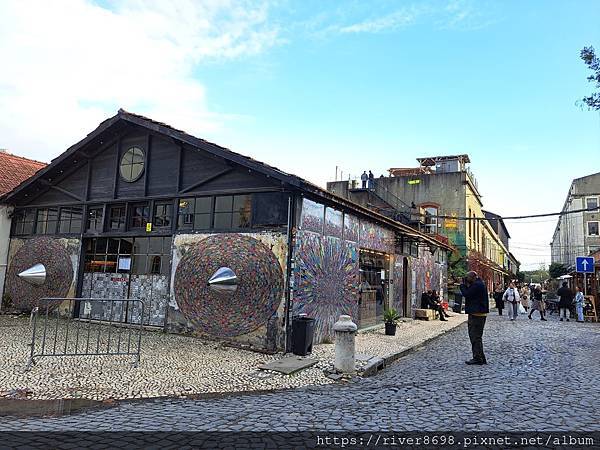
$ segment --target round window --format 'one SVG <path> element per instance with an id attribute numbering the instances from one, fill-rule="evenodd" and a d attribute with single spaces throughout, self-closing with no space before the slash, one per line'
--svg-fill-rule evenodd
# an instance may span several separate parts
<path id="1" fill-rule="evenodd" d="M 142 175 L 144 168 L 144 153 L 139 147 L 131 147 L 123 154 L 120 164 L 120 174 L 124 181 L 129 182 L 134 182 Z"/>

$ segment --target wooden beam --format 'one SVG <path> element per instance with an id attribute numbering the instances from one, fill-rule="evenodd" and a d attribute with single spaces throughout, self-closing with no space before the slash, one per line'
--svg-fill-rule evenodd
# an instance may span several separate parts
<path id="1" fill-rule="evenodd" d="M 117 141 L 117 148 L 114 168 L 115 172 L 114 174 L 112 199 L 116 199 L 117 197 L 117 189 L 119 177 L 119 166 L 121 155 L 122 140 L 120 136 Z"/>
<path id="2" fill-rule="evenodd" d="M 84 197 L 85 201 L 89 201 L 89 196 L 91 179 L 92 167 L 92 162 L 89 158 L 87 162 L 86 182 L 85 193 Z"/>
<path id="3" fill-rule="evenodd" d="M 143 177 L 144 193 L 144 197 L 146 197 L 148 192 L 148 172 L 150 168 L 150 159 L 152 140 L 152 134 L 148 133 L 146 140 L 146 150 L 144 153 L 144 170 Z"/>
<path id="4" fill-rule="evenodd" d="M 207 177 L 206 177 L 199 181 L 184 189 L 179 191 L 179 195 L 190 191 L 224 175 L 234 170 L 233 166 L 227 168 Z"/>
<path id="5" fill-rule="evenodd" d="M 176 192 L 180 192 L 181 186 L 181 173 L 183 160 L 183 156 L 184 150 L 183 145 L 179 145 L 178 149 L 178 160 L 177 169 L 176 188 Z"/>
<path id="6" fill-rule="evenodd" d="M 64 194 L 78 201 L 82 202 L 86 201 L 81 197 L 65 189 L 58 186 L 51 185 L 50 188 L 51 189 L 55 190 Z"/>

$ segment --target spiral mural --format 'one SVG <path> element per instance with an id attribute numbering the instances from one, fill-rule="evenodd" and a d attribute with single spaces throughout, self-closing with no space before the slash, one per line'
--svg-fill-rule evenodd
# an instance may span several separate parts
<path id="1" fill-rule="evenodd" d="M 359 271 L 358 250 L 356 245 L 336 238 L 322 236 L 314 233 L 298 231 L 295 253 L 296 267 L 294 273 L 294 314 L 305 313 L 309 316 L 316 319 L 315 330 L 315 338 L 319 341 L 326 337 L 333 337 L 333 325 L 341 314 L 347 314 L 357 318 L 357 306 Z"/>
<path id="2" fill-rule="evenodd" d="M 249 333 L 264 325 L 276 311 L 282 299 L 283 289 L 283 271 L 275 254 L 264 244 L 252 237 L 239 234 L 227 234 L 210 236 L 198 242 L 192 243 L 182 256 L 175 273 L 174 282 L 175 299 L 179 308 L 184 315 L 198 330 L 216 337 L 233 337 Z M 208 281 L 219 269 L 225 267 L 231 269 L 237 277 L 237 288 L 233 290 L 219 290 L 210 288 Z"/>
<path id="3" fill-rule="evenodd" d="M 39 237 L 26 240 L 22 247 L 16 252 L 10 262 L 10 266 L 7 275 L 5 289 L 5 294 L 9 297 L 13 307 L 20 310 L 29 311 L 38 304 L 39 299 L 51 297 L 64 298 L 68 293 L 72 283 L 74 274 L 72 261 L 66 248 L 59 240 L 46 237 Z M 36 264 L 43 264 L 46 269 L 46 278 L 44 283 L 40 285 L 34 285 L 18 277 L 20 273 Z M 60 302 L 50 305 L 50 309 L 57 307 Z"/>

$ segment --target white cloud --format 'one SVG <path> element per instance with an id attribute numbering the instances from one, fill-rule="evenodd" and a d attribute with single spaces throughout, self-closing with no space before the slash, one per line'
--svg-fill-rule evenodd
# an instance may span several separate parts
<path id="1" fill-rule="evenodd" d="M 44 160 L 54 157 L 83 136 L 119 107 L 146 114 L 194 133 L 219 129 L 225 117 L 210 112 L 207 106 L 204 86 L 193 77 L 193 70 L 201 61 L 237 58 L 259 53 L 280 42 L 278 28 L 268 25 L 269 4 L 211 0 L 199 1 L 148 1 L 128 0 L 115 2 L 106 9 L 88 0 L 55 1 L 0 1 L 0 117 L 0 145 L 20 154 Z"/>
<path id="2" fill-rule="evenodd" d="M 405 8 L 377 18 L 367 20 L 357 23 L 339 28 L 339 32 L 344 33 L 378 33 L 384 31 L 392 31 L 414 23 L 419 15 L 422 14 L 422 10 L 415 7 Z"/>

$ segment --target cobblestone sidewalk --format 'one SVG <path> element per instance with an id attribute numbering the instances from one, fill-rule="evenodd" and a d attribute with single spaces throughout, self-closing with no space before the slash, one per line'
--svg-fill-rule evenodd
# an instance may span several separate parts
<path id="1" fill-rule="evenodd" d="M 290 376 L 257 370 L 258 366 L 284 356 L 280 354 L 269 355 L 228 347 L 216 342 L 196 338 L 149 331 L 143 331 L 141 361 L 138 368 L 131 367 L 131 357 L 119 356 L 56 357 L 43 358 L 27 373 L 22 372 L 28 357 L 31 328 L 26 317 L 0 316 L 0 346 L 3 350 L 0 356 L 0 397 L 22 397 L 34 399 L 85 398 L 97 400 L 138 398 L 173 397 L 218 393 L 269 390 L 328 384 L 334 382 L 326 376 L 324 370 L 331 368 L 334 356 L 334 344 L 317 345 L 310 357 L 320 360 L 317 365 Z M 357 353 L 381 357 L 392 353 L 405 351 L 460 325 L 467 317 L 462 315 L 453 315 L 448 322 L 430 322 L 410 321 L 399 324 L 396 337 L 385 336 L 381 329 L 359 334 L 357 338 Z"/>

